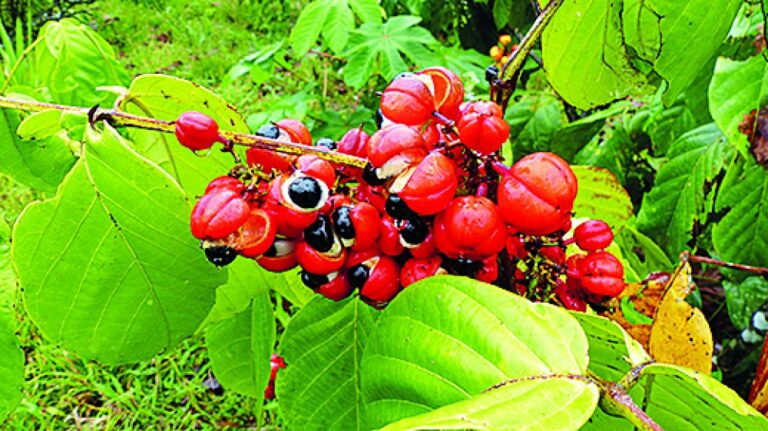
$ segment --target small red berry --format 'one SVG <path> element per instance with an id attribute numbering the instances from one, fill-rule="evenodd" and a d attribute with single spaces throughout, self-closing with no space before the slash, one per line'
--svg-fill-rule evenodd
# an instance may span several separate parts
<path id="1" fill-rule="evenodd" d="M 400 271 L 398 265 L 392 258 L 385 256 L 379 256 L 368 260 L 349 269 L 347 273 L 347 277 L 351 285 L 355 288 L 359 288 L 361 298 L 367 302 L 375 306 L 383 306 L 395 296 L 400 289 L 399 279 Z"/>
<path id="2" fill-rule="evenodd" d="M 434 256 L 429 258 L 412 258 L 406 261 L 401 270 L 400 275 L 400 283 L 405 288 L 417 281 L 434 275 L 447 273 L 441 266 L 443 260 L 438 256 Z"/>
<path id="3" fill-rule="evenodd" d="M 625 286 L 623 265 L 617 258 L 608 252 L 599 251 L 585 257 L 579 264 L 581 276 L 580 279 L 581 284 L 588 293 L 595 295 L 614 297 L 620 294 L 623 290 Z"/>
<path id="4" fill-rule="evenodd" d="M 228 187 L 215 187 L 205 194 L 196 204 L 191 215 L 190 225 L 193 236 L 199 239 L 206 239 L 211 240 L 222 239 L 235 232 L 245 223 L 249 216 L 250 208 L 239 192 L 234 191 Z"/>
<path id="5" fill-rule="evenodd" d="M 608 224 L 601 220 L 589 220 L 579 225 L 574 232 L 574 240 L 578 247 L 585 251 L 595 251 L 604 249 L 610 245 L 614 238 L 612 230 Z"/>
<path id="6" fill-rule="evenodd" d="M 195 151 L 205 150 L 211 148 L 213 144 L 221 139 L 219 133 L 219 128 L 216 122 L 210 117 L 202 113 L 192 111 L 181 114 L 175 122 L 175 133 L 180 143 L 185 147 Z"/>
<path id="7" fill-rule="evenodd" d="M 460 78 L 451 71 L 445 68 L 438 66 L 425 68 L 418 75 L 431 77 L 432 83 L 432 88 L 436 107 L 439 113 L 450 119 L 455 119 L 459 113 L 459 107 L 463 101 L 465 95 L 463 83 Z"/>
<path id="8" fill-rule="evenodd" d="M 434 231 L 437 248 L 451 259 L 464 258 L 474 260 L 483 260 L 501 251 L 506 245 L 506 230 L 496 205 L 487 198 L 468 195 L 453 199 L 445 210 L 436 216 L 434 224 Z"/>
<path id="9" fill-rule="evenodd" d="M 255 207 L 251 211 L 248 219 L 243 225 L 235 234 L 232 244 L 233 248 L 239 252 L 243 257 L 253 258 L 257 257 L 265 253 L 271 246 L 275 239 L 277 231 L 276 225 L 266 211 Z"/>
<path id="10" fill-rule="evenodd" d="M 419 215 L 426 216 L 437 214 L 447 206 L 456 193 L 458 186 L 457 170 L 453 161 L 439 152 L 432 152 L 414 168 L 406 171 L 398 177 L 390 188 L 390 193 L 397 193 L 409 208 Z"/>
<path id="11" fill-rule="evenodd" d="M 300 121 L 292 119 L 284 119 L 274 123 L 277 127 L 288 135 L 290 142 L 306 145 L 312 145 L 312 138 L 310 133 L 306 126 Z"/>
<path id="12" fill-rule="evenodd" d="M 510 132 L 509 124 L 503 118 L 500 107 L 492 102 L 474 102 L 468 106 L 466 111 L 461 116 L 457 125 L 460 140 L 469 148 L 484 155 L 491 154 L 499 150 L 504 142 L 509 138 Z"/>

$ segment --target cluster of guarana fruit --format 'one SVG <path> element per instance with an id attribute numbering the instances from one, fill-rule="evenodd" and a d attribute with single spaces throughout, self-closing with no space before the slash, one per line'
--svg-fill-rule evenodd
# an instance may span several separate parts
<path id="1" fill-rule="evenodd" d="M 400 290 L 425 277 L 445 273 L 463 275 L 494 284 L 536 300 L 559 303 L 571 309 L 585 310 L 587 303 L 599 303 L 620 293 L 624 287 L 624 270 L 619 260 L 604 249 L 614 240 L 609 225 L 596 219 L 582 223 L 570 236 L 572 211 L 577 192 L 577 180 L 569 164 L 553 153 L 531 153 L 507 167 L 497 154 L 510 134 L 499 105 L 486 101 L 465 102 L 463 83 L 453 72 L 439 66 L 397 76 L 380 95 L 379 130 L 370 136 L 361 128 L 351 129 L 338 141 L 322 137 L 314 142 L 312 154 L 288 155 L 260 147 L 249 148 L 245 153 L 247 165 L 212 180 L 191 213 L 191 233 L 200 240 L 210 262 L 223 267 L 238 256 L 252 259 L 268 271 L 280 272 L 299 267 L 301 281 L 316 292 L 337 301 L 358 291 L 361 299 L 376 307 L 384 307 Z M 180 143 L 194 151 L 208 150 L 218 141 L 231 150 L 212 118 L 198 112 L 187 112 L 174 123 Z M 284 120 L 264 126 L 255 134 L 266 141 L 313 145 L 309 130 L 297 120 Z M 331 163 L 333 153 L 342 153 L 367 162 L 356 165 Z M 583 251 L 566 258 L 566 247 L 572 242 Z"/>

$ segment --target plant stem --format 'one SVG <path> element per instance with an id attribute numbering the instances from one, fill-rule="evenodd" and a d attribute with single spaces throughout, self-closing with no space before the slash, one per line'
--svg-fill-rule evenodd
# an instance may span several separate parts
<path id="1" fill-rule="evenodd" d="M 612 415 L 623 417 L 633 424 L 637 430 L 644 431 L 664 431 L 649 415 L 638 406 L 634 402 L 631 397 L 627 392 L 627 388 L 630 388 L 639 380 L 641 371 L 651 363 L 645 363 L 634 368 L 618 383 L 608 381 L 604 380 L 593 373 L 589 372 L 589 378 L 599 386 L 601 394 L 600 405 L 604 411 Z"/>
<path id="2" fill-rule="evenodd" d="M 501 106 L 503 111 L 505 111 L 509 100 L 515 89 L 517 84 L 517 80 L 525 63 L 526 59 L 541 36 L 544 30 L 564 0 L 550 0 L 546 7 L 542 10 L 530 29 L 520 42 L 516 50 L 512 54 L 502 68 L 500 72 L 498 87 L 496 85 L 492 86 L 492 90 L 491 99 Z"/>
<path id="3" fill-rule="evenodd" d="M 64 112 L 70 112 L 88 116 L 89 120 L 92 124 L 99 121 L 105 121 L 116 127 L 130 127 L 167 133 L 175 133 L 174 121 L 169 121 L 135 115 L 124 112 L 117 109 L 88 108 L 16 99 L 0 96 L 0 108 L 9 108 L 32 112 L 37 112 L 53 110 Z M 228 131 L 220 131 L 221 136 L 236 145 L 258 148 L 285 154 L 298 155 L 311 154 L 335 164 L 359 168 L 364 168 L 367 163 L 366 159 L 336 152 L 330 152 L 323 148 L 279 141 L 259 136 Z"/>
<path id="4" fill-rule="evenodd" d="M 758 267 L 724 261 L 702 256 L 692 255 L 687 251 L 681 254 L 681 260 L 690 262 L 708 264 L 725 267 L 731 269 L 738 270 L 758 275 L 764 276 L 768 275 L 768 268 L 764 267 Z"/>

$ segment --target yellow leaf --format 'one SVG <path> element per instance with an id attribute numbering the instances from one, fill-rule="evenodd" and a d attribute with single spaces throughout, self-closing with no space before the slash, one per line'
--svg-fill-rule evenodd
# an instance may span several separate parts
<path id="1" fill-rule="evenodd" d="M 713 353 L 713 342 L 711 330 L 707 321 L 701 310 L 688 304 L 685 299 L 695 288 L 691 278 L 691 269 L 688 261 L 683 261 L 677 269 L 661 299 L 656 311 L 651 329 L 649 345 L 649 352 L 656 361 L 676 365 L 685 366 L 710 375 Z"/>
<path id="2" fill-rule="evenodd" d="M 756 371 L 756 375 L 750 391 L 749 398 L 751 405 L 764 414 L 768 415 L 768 338 L 764 343 L 759 363 Z"/>

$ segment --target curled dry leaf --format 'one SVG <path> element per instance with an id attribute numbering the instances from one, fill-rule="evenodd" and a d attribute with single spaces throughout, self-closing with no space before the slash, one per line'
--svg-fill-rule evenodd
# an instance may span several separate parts
<path id="1" fill-rule="evenodd" d="M 616 308 L 606 316 L 618 323 L 648 351 L 652 319 L 671 276 L 669 273 L 651 273 L 642 283 L 629 283 L 618 299 L 621 306 Z"/>
<path id="2" fill-rule="evenodd" d="M 761 357 L 756 371 L 756 375 L 751 388 L 749 396 L 749 401 L 751 405 L 764 414 L 768 415 L 768 339 L 764 343 L 762 350 Z"/>

